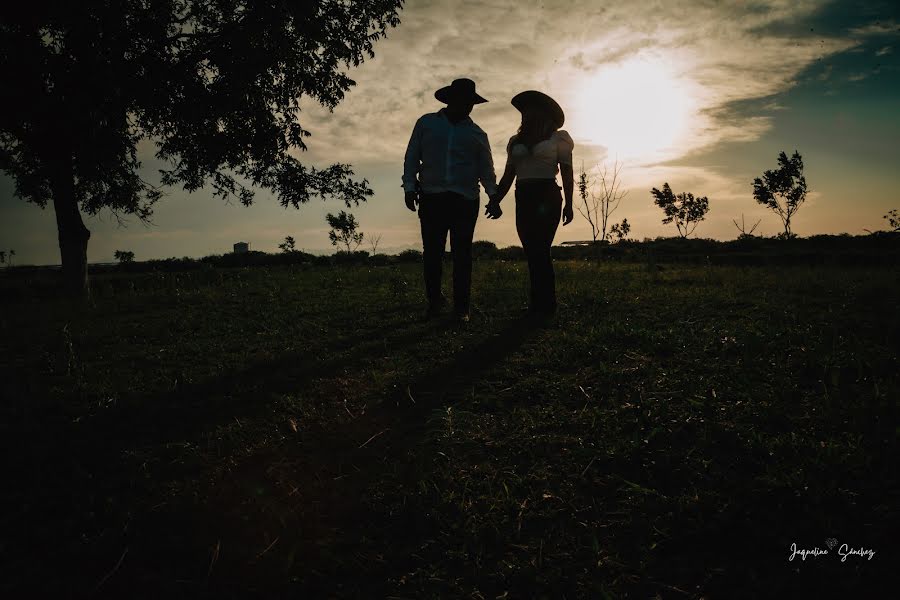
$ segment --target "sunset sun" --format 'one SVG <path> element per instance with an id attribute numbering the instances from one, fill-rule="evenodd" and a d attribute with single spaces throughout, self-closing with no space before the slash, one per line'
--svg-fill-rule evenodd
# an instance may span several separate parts
<path id="1" fill-rule="evenodd" d="M 680 139 L 688 133 L 696 108 L 689 83 L 679 79 L 673 68 L 660 61 L 635 58 L 620 64 L 604 67 L 592 74 L 586 75 L 582 84 L 575 87 L 571 125 L 572 132 L 586 142 L 607 147 L 609 154 L 627 160 L 643 162 L 664 159 L 678 144 Z"/>

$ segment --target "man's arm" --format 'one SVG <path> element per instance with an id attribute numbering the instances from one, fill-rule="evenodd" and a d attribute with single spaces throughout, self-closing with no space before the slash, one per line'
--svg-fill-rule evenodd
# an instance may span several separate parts
<path id="1" fill-rule="evenodd" d="M 421 147 L 422 127 L 420 118 L 415 125 L 409 141 L 405 155 L 402 182 L 402 186 L 405 192 L 405 203 L 410 210 L 415 211 L 418 198 L 418 181 L 417 177 L 419 172 L 421 160 Z"/>
<path id="2" fill-rule="evenodd" d="M 479 131 L 478 136 L 479 147 L 478 160 L 478 169 L 479 179 L 487 195 L 492 198 L 496 195 L 497 189 L 496 176 L 493 163 L 491 149 L 487 135 L 483 131 Z"/>
<path id="3" fill-rule="evenodd" d="M 417 177 L 420 168 L 421 156 L 422 120 L 421 117 L 416 123 L 410 137 L 405 155 L 403 174 L 402 179 L 403 183 L 403 187 L 406 192 L 415 192 L 417 188 Z"/>

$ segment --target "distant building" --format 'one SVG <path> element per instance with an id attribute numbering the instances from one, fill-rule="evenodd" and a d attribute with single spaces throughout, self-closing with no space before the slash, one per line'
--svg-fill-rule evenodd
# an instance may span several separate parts
<path id="1" fill-rule="evenodd" d="M 233 245 L 233 252 L 237 254 L 238 253 L 245 253 L 249 252 L 250 248 L 250 243 L 246 242 L 238 242 Z"/>

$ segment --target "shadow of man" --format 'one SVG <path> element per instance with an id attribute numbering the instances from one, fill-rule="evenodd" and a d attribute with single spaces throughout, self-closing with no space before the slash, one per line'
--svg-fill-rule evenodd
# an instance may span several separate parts
<path id="1" fill-rule="evenodd" d="M 504 360 L 515 353 L 540 331 L 553 323 L 550 318 L 540 315 L 530 314 L 510 320 L 505 327 L 474 347 L 458 352 L 450 362 L 421 375 L 409 384 L 409 394 L 414 400 L 413 409 L 433 409 L 436 405 L 460 401 L 466 394 L 470 394 L 476 385 L 492 372 L 494 368 Z"/>

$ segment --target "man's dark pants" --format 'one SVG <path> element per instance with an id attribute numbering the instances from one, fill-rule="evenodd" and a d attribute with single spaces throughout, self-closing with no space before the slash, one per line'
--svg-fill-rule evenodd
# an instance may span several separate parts
<path id="1" fill-rule="evenodd" d="M 451 192 L 432 194 L 422 194 L 420 198 L 419 210 L 423 247 L 424 278 L 429 306 L 437 309 L 442 303 L 441 285 L 442 269 L 442 260 L 449 231 L 453 263 L 453 290 L 454 310 L 458 313 L 465 313 L 469 312 L 472 263 L 472 242 L 479 209 L 478 199 L 467 198 L 459 194 Z"/>

